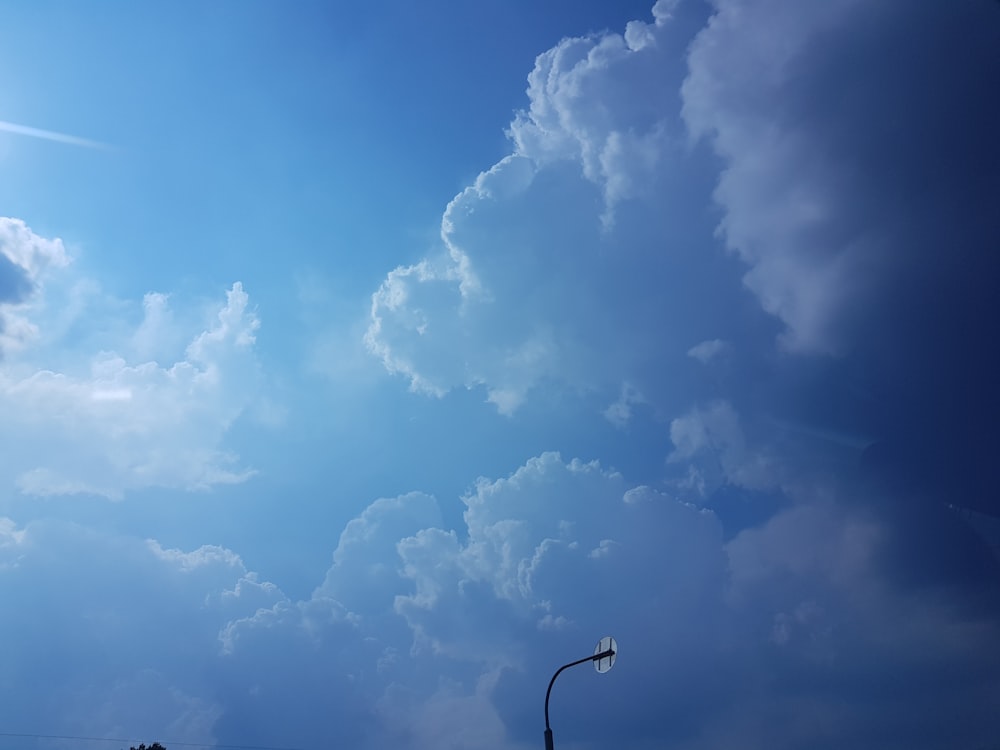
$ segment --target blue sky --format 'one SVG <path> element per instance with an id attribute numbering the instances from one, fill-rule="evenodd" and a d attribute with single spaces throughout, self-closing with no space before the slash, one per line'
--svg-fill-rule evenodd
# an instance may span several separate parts
<path id="1" fill-rule="evenodd" d="M 542 745 L 544 687 L 554 670 L 614 634 L 622 657 L 605 677 L 581 666 L 561 677 L 551 700 L 556 743 L 560 748 L 984 748 L 996 743 L 1000 665 L 1000 521 L 993 469 L 1000 415 L 997 295 L 1000 184 L 999 5 L 975 0 L 936 4 L 738 0 L 589 3 L 402 3 L 322 3 L 22 4 L 0 12 L 0 596 L 0 750 L 120 747 L 112 738 L 187 746 L 523 749 Z"/>

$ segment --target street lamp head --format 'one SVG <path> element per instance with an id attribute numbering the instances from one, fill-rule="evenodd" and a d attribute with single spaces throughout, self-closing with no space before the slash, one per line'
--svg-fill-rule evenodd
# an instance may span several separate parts
<path id="1" fill-rule="evenodd" d="M 601 639 L 596 646 L 594 653 L 593 662 L 595 669 L 598 673 L 606 673 L 612 668 L 616 660 L 618 649 L 617 643 L 613 637 L 608 636 Z"/>

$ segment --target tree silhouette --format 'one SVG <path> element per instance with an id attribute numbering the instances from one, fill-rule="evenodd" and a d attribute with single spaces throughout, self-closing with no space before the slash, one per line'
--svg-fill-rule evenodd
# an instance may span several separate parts
<path id="1" fill-rule="evenodd" d="M 129 750 L 167 750 L 164 746 L 157 742 L 155 742 L 148 746 L 143 743 L 136 747 L 132 746 Z"/>

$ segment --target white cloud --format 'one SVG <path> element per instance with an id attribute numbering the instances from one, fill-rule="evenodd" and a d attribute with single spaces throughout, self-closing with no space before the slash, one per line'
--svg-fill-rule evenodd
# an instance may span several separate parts
<path id="1" fill-rule="evenodd" d="M 147 361 L 170 362 L 169 357 L 176 352 L 183 352 L 187 342 L 183 340 L 183 331 L 175 319 L 174 313 L 170 306 L 169 295 L 156 292 L 150 292 L 143 296 L 143 320 L 132 336 L 129 349 L 139 361 Z"/>
<path id="2" fill-rule="evenodd" d="M 0 217 L 0 253 L 24 272 L 32 283 L 37 282 L 46 269 L 64 267 L 70 262 L 61 239 L 46 239 L 36 234 L 21 220 L 8 217 Z"/>
<path id="3" fill-rule="evenodd" d="M 337 547 L 333 554 L 333 565 L 328 572 L 324 582 L 317 590 L 317 595 L 333 598 L 341 602 L 353 613 L 364 615 L 387 611 L 392 605 L 395 596 L 400 590 L 404 565 L 396 553 L 397 543 L 423 530 L 441 527 L 441 515 L 436 499 L 423 493 L 413 492 L 394 498 L 383 498 L 375 501 L 359 516 L 348 523 L 341 534 Z"/>
<path id="4" fill-rule="evenodd" d="M 68 265 L 69 258 L 60 239 L 46 239 L 34 233 L 22 220 L 0 216 L 0 359 L 7 352 L 20 348 L 37 335 L 37 328 L 25 314 L 26 310 L 35 297 L 46 271 L 51 268 L 59 268 Z"/>
<path id="5" fill-rule="evenodd" d="M 688 462 L 697 473 L 696 485 L 702 493 L 726 482 L 749 489 L 762 489 L 776 484 L 776 470 L 772 460 L 762 451 L 748 448 L 738 414 L 729 402 L 720 399 L 704 407 L 696 407 L 687 414 L 671 421 L 670 436 L 675 447 L 668 460 L 673 463 Z"/>
<path id="6" fill-rule="evenodd" d="M 452 387 L 486 385 L 489 399 L 504 414 L 515 410 L 538 377 L 554 368 L 555 353 L 551 350 L 551 337 L 542 326 L 533 331 L 515 323 L 505 334 L 506 323 L 494 317 L 502 312 L 495 303 L 495 289 L 484 289 L 468 255 L 454 236 L 466 218 L 499 201 L 520 193 L 529 186 L 535 169 L 527 158 L 511 156 L 502 160 L 450 203 L 443 217 L 441 235 L 448 254 L 391 271 L 372 299 L 371 324 L 365 336 L 370 351 L 380 358 L 388 371 L 408 377 L 412 390 L 439 397 Z M 482 326 L 492 331 L 490 340 L 480 339 Z"/>
<path id="7" fill-rule="evenodd" d="M 624 381 L 649 398 L 665 390 L 682 361 L 665 362 L 661 352 L 679 348 L 680 335 L 727 333 L 730 308 L 712 302 L 722 291 L 709 217 L 697 218 L 710 199 L 708 182 L 695 171 L 703 166 L 685 144 L 686 135 L 677 115 L 683 44 L 668 21 L 673 4 L 660 3 L 651 22 L 633 22 L 624 36 L 612 33 L 566 39 L 539 56 L 529 77 L 528 108 L 518 113 L 508 131 L 513 150 L 452 200 L 441 219 L 441 252 L 390 272 L 373 298 L 367 345 L 389 371 L 406 377 L 414 390 L 439 397 L 454 388 L 481 388 L 501 413 L 514 413 L 534 389 L 554 384 L 580 392 L 617 390 Z M 620 406 L 609 415 L 620 424 L 626 418 Z"/>
<path id="8" fill-rule="evenodd" d="M 614 223 L 617 204 L 649 191 L 669 146 L 662 102 L 656 100 L 655 72 L 657 36 L 669 16 L 661 12 L 654 24 L 632 21 L 623 36 L 611 33 L 593 37 L 566 39 L 536 59 L 535 68 L 529 76 L 529 109 L 519 113 L 508 131 L 517 153 L 541 165 L 561 159 L 580 163 L 585 177 L 600 188 L 603 198 L 602 224 L 609 229 Z M 646 95 L 622 96 L 626 81 L 633 92 Z"/>
<path id="9" fill-rule="evenodd" d="M 26 534 L 23 529 L 19 529 L 12 519 L 0 516 L 0 573 L 10 568 L 17 567 L 23 554 L 22 550 Z"/>
<path id="10" fill-rule="evenodd" d="M 690 348 L 687 353 L 687 355 L 705 364 L 717 358 L 721 355 L 728 351 L 731 347 L 729 343 L 718 339 L 706 340 Z"/>
<path id="11" fill-rule="evenodd" d="M 631 419 L 633 406 L 645 403 L 645 399 L 635 387 L 627 383 L 623 383 L 619 399 L 607 407 L 603 413 L 606 419 L 618 428 L 624 428 Z"/>
<path id="12" fill-rule="evenodd" d="M 147 545 L 151 553 L 157 558 L 173 565 L 183 572 L 188 572 L 209 566 L 220 565 L 225 569 L 238 569 L 243 568 L 243 563 L 239 556 L 230 550 L 217 546 L 204 546 L 192 552 L 184 552 L 178 549 L 165 549 L 155 540 L 147 540 Z"/>
<path id="13" fill-rule="evenodd" d="M 563 462 L 557 454 L 544 454 L 529 461 L 506 479 L 478 481 L 475 491 L 464 498 L 467 539 L 430 528 L 400 543 L 399 552 L 416 592 L 396 598 L 396 611 L 405 616 L 419 640 L 438 653 L 488 664 L 509 664 L 525 670 L 524 649 L 511 643 L 526 629 L 544 632 L 566 630 L 583 635 L 599 629 L 601 623 L 616 624 L 626 633 L 635 590 L 627 582 L 643 578 L 646 588 L 642 598 L 652 618 L 658 607 L 669 605 L 692 616 L 703 607 L 702 595 L 692 593 L 704 585 L 720 593 L 724 567 L 720 530 L 712 514 L 675 501 L 639 505 L 622 502 L 628 488 L 622 476 L 602 469 L 597 463 Z M 643 573 L 647 561 L 642 550 L 657 549 L 660 561 L 654 579 Z"/>
<path id="14" fill-rule="evenodd" d="M 39 369 L 32 372 L 25 363 L 0 373 L 0 400 L 6 417 L 0 431 L 12 448 L 7 455 L 6 472 L 23 493 L 38 495 L 92 493 L 120 499 L 128 490 L 154 486 L 199 489 L 246 480 L 253 472 L 220 447 L 228 428 L 248 406 L 259 389 L 259 370 L 253 349 L 258 320 L 240 283 L 229 290 L 214 324 L 191 340 L 182 359 L 166 367 L 151 361 L 130 362 L 112 350 L 92 356 L 88 375 Z M 149 294 L 145 300 L 146 318 L 136 335 L 143 340 L 166 316 L 165 297 Z"/>
<path id="15" fill-rule="evenodd" d="M 633 504 L 655 502 L 667 499 L 667 496 L 663 493 L 645 485 L 641 485 L 630 489 L 623 495 L 623 502 L 627 504 Z"/>

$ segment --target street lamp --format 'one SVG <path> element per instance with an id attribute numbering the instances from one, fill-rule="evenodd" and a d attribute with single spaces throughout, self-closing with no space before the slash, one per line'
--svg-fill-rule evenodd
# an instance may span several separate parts
<path id="1" fill-rule="evenodd" d="M 551 679 L 546 692 L 545 703 L 545 750 L 554 750 L 552 731 L 550 727 L 549 716 L 549 699 L 554 682 L 561 672 L 568 668 L 587 662 L 593 662 L 596 672 L 603 673 L 609 671 L 615 662 L 618 650 L 617 643 L 613 637 L 607 636 L 598 642 L 593 655 L 571 662 L 560 667 L 555 673 Z"/>

